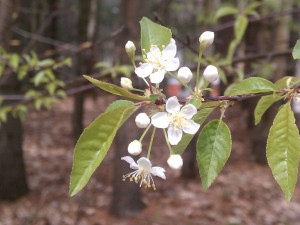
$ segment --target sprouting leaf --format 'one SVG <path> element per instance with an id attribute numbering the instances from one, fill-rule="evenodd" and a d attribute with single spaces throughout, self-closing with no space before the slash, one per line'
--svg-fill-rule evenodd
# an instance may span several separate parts
<path id="1" fill-rule="evenodd" d="M 256 125 L 260 122 L 263 115 L 272 104 L 278 101 L 283 98 L 283 96 L 277 95 L 274 94 L 274 95 L 265 96 L 261 97 L 256 106 L 254 113 L 255 121 L 255 125 Z"/>
<path id="2" fill-rule="evenodd" d="M 216 13 L 215 17 L 216 19 L 216 20 L 222 17 L 230 15 L 234 15 L 238 13 L 239 12 L 237 8 L 236 7 L 228 6 L 224 6 L 220 7 Z"/>
<path id="3" fill-rule="evenodd" d="M 112 143 L 117 131 L 124 122 L 136 111 L 138 107 L 134 106 L 122 106 L 109 111 L 102 114 L 97 118 L 84 130 L 79 139 L 75 147 L 74 154 L 72 171 L 70 181 L 70 188 L 69 192 L 70 196 L 74 196 L 76 194 L 85 186 L 96 169 L 100 165 Z"/>
<path id="4" fill-rule="evenodd" d="M 227 95 L 233 95 L 252 94 L 259 93 L 276 91 L 278 88 L 271 82 L 265 79 L 257 77 L 251 77 L 241 81 L 239 84 L 234 85 L 228 90 L 226 92 Z"/>
<path id="5" fill-rule="evenodd" d="M 282 78 L 275 82 L 275 85 L 280 89 L 286 88 L 290 88 L 300 83 L 300 78 L 298 77 L 288 76 L 286 76 Z"/>
<path id="6" fill-rule="evenodd" d="M 161 49 L 162 49 L 162 46 L 167 46 L 169 43 L 171 39 L 172 34 L 170 29 L 163 26 L 159 24 L 153 22 L 149 19 L 145 17 L 144 16 L 140 22 L 141 30 L 141 44 L 142 54 L 144 51 L 149 52 L 150 50 L 151 45 L 155 45 Z"/>
<path id="7" fill-rule="evenodd" d="M 272 171 L 274 177 L 280 186 L 285 195 L 286 200 L 290 201 L 294 191 L 296 184 L 298 176 L 298 171 L 300 151 L 300 145 L 299 132 L 295 122 L 294 114 L 292 112 L 290 103 L 285 103 L 280 109 L 274 120 L 273 125 L 271 126 L 267 142 L 267 157 L 268 163 Z"/>
<path id="8" fill-rule="evenodd" d="M 100 81 L 88 76 L 84 75 L 83 75 L 85 78 L 98 87 L 103 90 L 116 95 L 121 96 L 128 98 L 144 101 L 142 100 L 149 100 L 149 98 L 145 96 L 142 96 L 132 93 L 129 91 L 113 84 L 108 83 Z"/>
<path id="9" fill-rule="evenodd" d="M 208 123 L 203 129 L 198 139 L 196 147 L 197 153 L 197 160 L 203 188 L 206 189 L 210 187 L 210 186 L 223 168 L 230 155 L 232 142 L 230 130 L 224 122 L 220 120 L 213 120 Z"/>
<path id="10" fill-rule="evenodd" d="M 107 112 L 115 109 L 115 108 L 127 106 L 131 106 L 135 104 L 134 103 L 130 101 L 126 100 L 117 100 L 113 102 L 106 108 L 105 112 Z"/>
<path id="11" fill-rule="evenodd" d="M 300 59 L 300 38 L 296 43 L 296 45 L 294 46 L 292 54 L 293 58 L 293 59 L 297 60 L 295 59 Z"/>
<path id="12" fill-rule="evenodd" d="M 236 19 L 234 26 L 234 28 L 235 38 L 239 40 L 240 41 L 243 37 L 247 27 L 248 23 L 248 19 L 247 17 L 243 15 L 239 15 Z"/>
<path id="13" fill-rule="evenodd" d="M 178 154 L 182 154 L 185 150 L 193 138 L 195 136 L 190 134 L 184 133 L 180 142 L 176 145 L 172 146 L 172 149 L 173 153 Z M 198 111 L 198 112 L 193 118 L 193 120 L 197 123 L 201 125 L 215 108 L 205 108 Z"/>

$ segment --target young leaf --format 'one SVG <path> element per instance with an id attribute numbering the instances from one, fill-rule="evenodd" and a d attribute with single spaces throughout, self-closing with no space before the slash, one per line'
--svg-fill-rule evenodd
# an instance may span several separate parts
<path id="1" fill-rule="evenodd" d="M 219 120 L 213 120 L 208 123 L 203 129 L 198 139 L 196 147 L 197 153 L 197 160 L 203 188 L 208 189 L 223 168 L 230 155 L 231 149 L 231 134 L 229 129 L 223 121 Z"/>
<path id="2" fill-rule="evenodd" d="M 171 30 L 163 26 L 153 22 L 149 19 L 145 17 L 144 16 L 140 22 L 141 30 L 141 44 L 142 54 L 144 51 L 149 52 L 150 50 L 151 45 L 155 45 L 161 49 L 162 49 L 162 46 L 166 46 L 169 44 L 172 35 Z"/>
<path id="3" fill-rule="evenodd" d="M 263 115 L 271 105 L 277 101 L 278 101 L 283 98 L 283 96 L 275 95 L 268 95 L 270 96 L 265 96 L 261 97 L 256 106 L 254 113 L 255 121 L 255 125 L 256 125 L 260 122 Z"/>
<path id="4" fill-rule="evenodd" d="M 289 201 L 293 194 L 297 180 L 298 176 L 298 170 L 300 150 L 300 145 L 299 132 L 295 124 L 295 120 L 293 112 L 292 112 L 290 103 L 286 103 L 286 104 L 282 106 L 275 118 L 272 126 L 270 130 L 267 142 L 267 159 L 273 175 L 283 191 L 285 195 L 286 200 Z"/>
<path id="5" fill-rule="evenodd" d="M 228 6 L 224 6 L 220 7 L 217 11 L 215 15 L 215 18 L 216 20 L 222 17 L 230 15 L 234 15 L 238 13 L 239 12 L 237 8 L 236 7 Z"/>
<path id="6" fill-rule="evenodd" d="M 172 149 L 173 153 L 178 154 L 182 154 L 187 147 L 193 138 L 195 136 L 190 134 L 184 133 L 180 142 L 176 145 L 172 146 Z M 205 108 L 201 110 L 193 117 L 193 118 L 195 122 L 201 125 L 206 119 L 209 115 L 215 108 Z"/>
<path id="7" fill-rule="evenodd" d="M 294 60 L 299 59 L 300 59 L 300 39 L 299 39 L 293 49 L 292 56 L 293 54 L 293 59 L 296 59 Z"/>
<path id="8" fill-rule="evenodd" d="M 227 95 L 235 95 L 250 94 L 267 92 L 276 91 L 278 88 L 271 82 L 265 79 L 257 77 L 251 77 L 241 81 L 240 83 L 233 86 L 227 91 L 226 92 Z"/>
<path id="9" fill-rule="evenodd" d="M 98 87 L 103 90 L 116 95 L 125 97 L 129 98 L 143 101 L 145 100 L 149 100 L 149 98 L 132 93 L 129 91 L 113 84 L 108 83 L 100 81 L 88 76 L 84 75 L 83 75 L 85 78 Z"/>
<path id="10" fill-rule="evenodd" d="M 288 88 L 289 88 L 296 85 L 300 83 L 300 78 L 298 77 L 286 76 L 282 78 L 275 82 L 275 84 L 279 89 Z"/>
<path id="11" fill-rule="evenodd" d="M 117 131 L 120 127 L 127 119 L 131 115 L 136 111 L 138 107 L 134 106 L 122 106 L 102 114 L 97 118 L 84 130 L 79 139 L 75 147 L 74 154 L 72 171 L 70 181 L 70 188 L 69 192 L 70 196 L 74 196 L 76 194 L 86 185 L 90 178 L 93 173 L 100 164 L 105 156 L 108 150 L 112 143 Z"/>
<path id="12" fill-rule="evenodd" d="M 115 109 L 116 108 L 124 106 L 130 106 L 134 105 L 134 103 L 130 101 L 126 100 L 117 100 L 113 102 L 106 108 L 105 112 L 107 112 Z"/>

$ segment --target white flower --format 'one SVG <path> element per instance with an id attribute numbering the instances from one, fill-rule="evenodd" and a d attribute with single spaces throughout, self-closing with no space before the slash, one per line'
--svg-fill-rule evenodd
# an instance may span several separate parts
<path id="1" fill-rule="evenodd" d="M 203 32 L 199 38 L 200 45 L 202 49 L 204 49 L 211 45 L 213 43 L 214 39 L 214 32 L 208 31 L 204 31 L 206 32 Z"/>
<path id="2" fill-rule="evenodd" d="M 166 105 L 166 112 L 158 112 L 151 117 L 151 122 L 155 127 L 160 128 L 168 128 L 167 132 L 169 141 L 171 145 L 177 145 L 182 137 L 182 131 L 189 134 L 195 134 L 201 126 L 194 122 L 191 118 L 197 113 L 197 109 L 191 104 L 186 105 L 180 109 L 180 105 L 176 96 L 173 96 L 167 100 Z"/>
<path id="3" fill-rule="evenodd" d="M 144 78 L 150 76 L 150 79 L 151 83 L 161 83 L 164 78 L 166 72 L 169 71 L 174 71 L 178 69 L 179 65 L 179 58 L 175 57 L 177 50 L 176 44 L 171 42 L 170 44 L 166 46 L 166 48 L 161 51 L 157 46 L 152 46 L 150 50 L 146 55 L 145 63 L 141 64 L 140 66 L 135 69 L 135 73 L 140 77 Z"/>
<path id="4" fill-rule="evenodd" d="M 210 65 L 208 66 L 207 66 L 203 73 L 204 78 L 208 81 L 211 82 L 212 82 L 216 81 L 219 77 L 217 68 L 214 66 Z"/>
<path id="5" fill-rule="evenodd" d="M 135 54 L 136 48 L 133 42 L 132 41 L 128 41 L 125 46 L 125 49 L 127 53 L 131 60 L 132 59 L 133 59 Z"/>
<path id="6" fill-rule="evenodd" d="M 121 77 L 121 82 L 120 80 L 121 86 L 122 87 L 126 89 L 132 89 L 133 88 L 132 83 L 132 82 L 129 78 L 123 77 Z"/>
<path id="7" fill-rule="evenodd" d="M 136 183 L 140 183 L 140 188 L 143 184 L 147 189 L 147 187 L 151 187 L 155 190 L 156 188 L 153 180 L 152 175 L 157 176 L 165 180 L 166 178 L 165 173 L 164 175 L 165 169 L 161 167 L 152 167 L 152 164 L 148 158 L 142 157 L 138 160 L 137 159 L 137 164 L 130 156 L 126 156 L 121 158 L 121 160 L 124 160 L 130 164 L 130 168 L 135 170 L 135 171 L 125 175 L 123 175 L 123 181 L 125 181 L 128 177 L 131 181 L 135 181 Z"/>
<path id="8" fill-rule="evenodd" d="M 178 74 L 177 76 L 180 81 L 184 83 L 186 83 L 190 82 L 191 78 L 192 80 L 193 75 L 191 71 L 188 67 L 182 67 L 178 70 Z"/>
<path id="9" fill-rule="evenodd" d="M 135 122 L 138 128 L 145 128 L 149 125 L 150 121 L 150 119 L 147 115 L 146 113 L 140 113 L 136 116 L 135 121 Z"/>
<path id="10" fill-rule="evenodd" d="M 136 140 L 132 141 L 128 146 L 128 152 L 132 155 L 137 155 L 141 153 L 142 149 L 142 145 L 140 141 Z"/>
<path id="11" fill-rule="evenodd" d="M 178 154 L 174 154 L 172 155 L 171 155 L 167 161 L 168 165 L 173 169 L 177 169 L 175 170 L 181 169 L 182 165 L 183 165 L 183 161 L 182 157 Z"/>

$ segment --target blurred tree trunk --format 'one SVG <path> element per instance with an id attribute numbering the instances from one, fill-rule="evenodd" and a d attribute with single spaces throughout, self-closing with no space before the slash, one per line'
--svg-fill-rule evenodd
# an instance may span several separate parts
<path id="1" fill-rule="evenodd" d="M 19 118 L 15 118 L 11 115 L 9 115 L 6 122 L 0 126 L 0 195 L 0 200 L 14 200 L 28 192 L 28 187 L 26 179 L 26 175 L 23 157 L 22 139 L 23 133 L 23 129 L 22 124 Z M 0 46 L 7 49 L 9 44 L 11 24 L 13 20 L 13 14 L 15 10 L 16 2 L 11 0 L 0 0 Z M 0 94 L 14 94 L 18 92 L 19 88 L 19 83 L 17 79 L 12 73 L 0 80 Z"/>
<path id="2" fill-rule="evenodd" d="M 78 27 L 77 42 L 80 44 L 87 42 L 93 46 L 81 52 L 80 52 L 77 58 L 76 68 L 76 72 L 78 76 L 82 76 L 84 74 L 89 74 L 92 72 L 94 63 L 97 61 L 97 47 L 96 43 L 97 39 L 97 27 L 99 23 L 98 14 L 100 2 L 99 0 L 79 0 L 79 12 Z M 77 141 L 83 130 L 84 103 L 84 93 L 79 93 L 74 96 L 73 111 L 72 119 L 73 135 L 74 141 Z"/>
<path id="3" fill-rule="evenodd" d="M 277 21 L 260 21 L 250 25 L 245 36 L 248 49 L 248 51 L 255 53 L 277 51 L 288 49 L 289 45 L 289 32 L 288 23 L 290 19 L 290 16 L 280 17 Z M 244 106 L 249 110 L 248 121 L 248 126 L 250 130 L 251 146 L 252 151 L 255 161 L 261 164 L 267 164 L 266 155 L 266 142 L 270 127 L 278 110 L 278 103 L 269 108 L 263 116 L 259 125 L 254 126 L 254 110 L 257 103 L 257 99 L 250 99 L 243 102 Z M 283 57 L 278 57 L 271 61 L 268 59 L 265 60 L 265 64 L 262 60 L 259 64 L 263 65 L 269 63 L 274 63 L 276 69 L 270 78 L 272 81 L 276 81 L 286 74 L 287 68 L 287 60 Z M 279 9 L 283 10 L 287 7 L 291 6 L 292 1 L 281 1 L 282 7 Z"/>
<path id="4" fill-rule="evenodd" d="M 116 137 L 115 144 L 114 174 L 113 187 L 113 195 L 111 205 L 111 213 L 116 216 L 121 217 L 126 217 L 134 215 L 143 209 L 144 205 L 141 198 L 140 187 L 133 182 L 127 180 L 123 183 L 122 176 L 130 172 L 128 163 L 121 161 L 121 157 L 128 155 L 127 148 L 128 144 L 135 139 L 139 138 L 140 132 L 136 126 L 133 118 L 132 118 L 126 122 L 119 131 Z M 122 63 L 130 63 L 130 62 L 124 48 L 125 45 L 128 40 L 136 40 L 139 35 L 139 26 L 138 22 L 143 2 L 140 0 L 129 0 L 121 2 L 121 19 L 120 24 L 125 26 L 123 31 L 117 41 L 116 46 L 116 50 L 119 54 L 121 64 Z"/>

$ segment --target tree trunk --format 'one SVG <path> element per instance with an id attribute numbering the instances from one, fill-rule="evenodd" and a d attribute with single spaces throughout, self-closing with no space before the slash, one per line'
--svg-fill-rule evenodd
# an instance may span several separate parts
<path id="1" fill-rule="evenodd" d="M 128 144 L 135 139 L 139 138 L 140 132 L 136 126 L 133 117 L 130 120 L 126 121 L 116 137 L 116 144 L 114 164 L 113 198 L 111 204 L 111 213 L 116 216 L 121 217 L 126 217 L 134 215 L 143 209 L 144 207 L 142 200 L 139 186 L 134 183 L 127 180 L 123 183 L 122 179 L 122 175 L 127 174 L 130 170 L 128 164 L 120 160 L 121 157 L 128 155 L 127 148 Z M 128 0 L 126 1 L 122 1 L 121 12 L 121 24 L 126 26 L 116 44 L 116 49 L 119 54 L 121 64 L 122 63 L 131 63 L 125 51 L 124 46 L 128 40 L 136 40 L 139 35 L 139 26 L 138 22 L 140 19 L 142 0 Z"/>
<path id="2" fill-rule="evenodd" d="M 0 182 L 0 200 L 14 200 L 28 192 L 28 188 L 23 158 L 22 139 L 23 133 L 22 124 L 19 118 L 15 118 L 8 114 L 7 122 L 0 125 Z M 15 2 L 10 0 L 2 0 L 0 3 L 0 46 L 7 49 L 10 39 L 10 28 L 15 8 Z M 0 81 L 0 94 L 10 94 L 15 93 L 19 90 L 17 77 L 12 74 L 8 74 L 5 78 L 2 83 Z"/>

